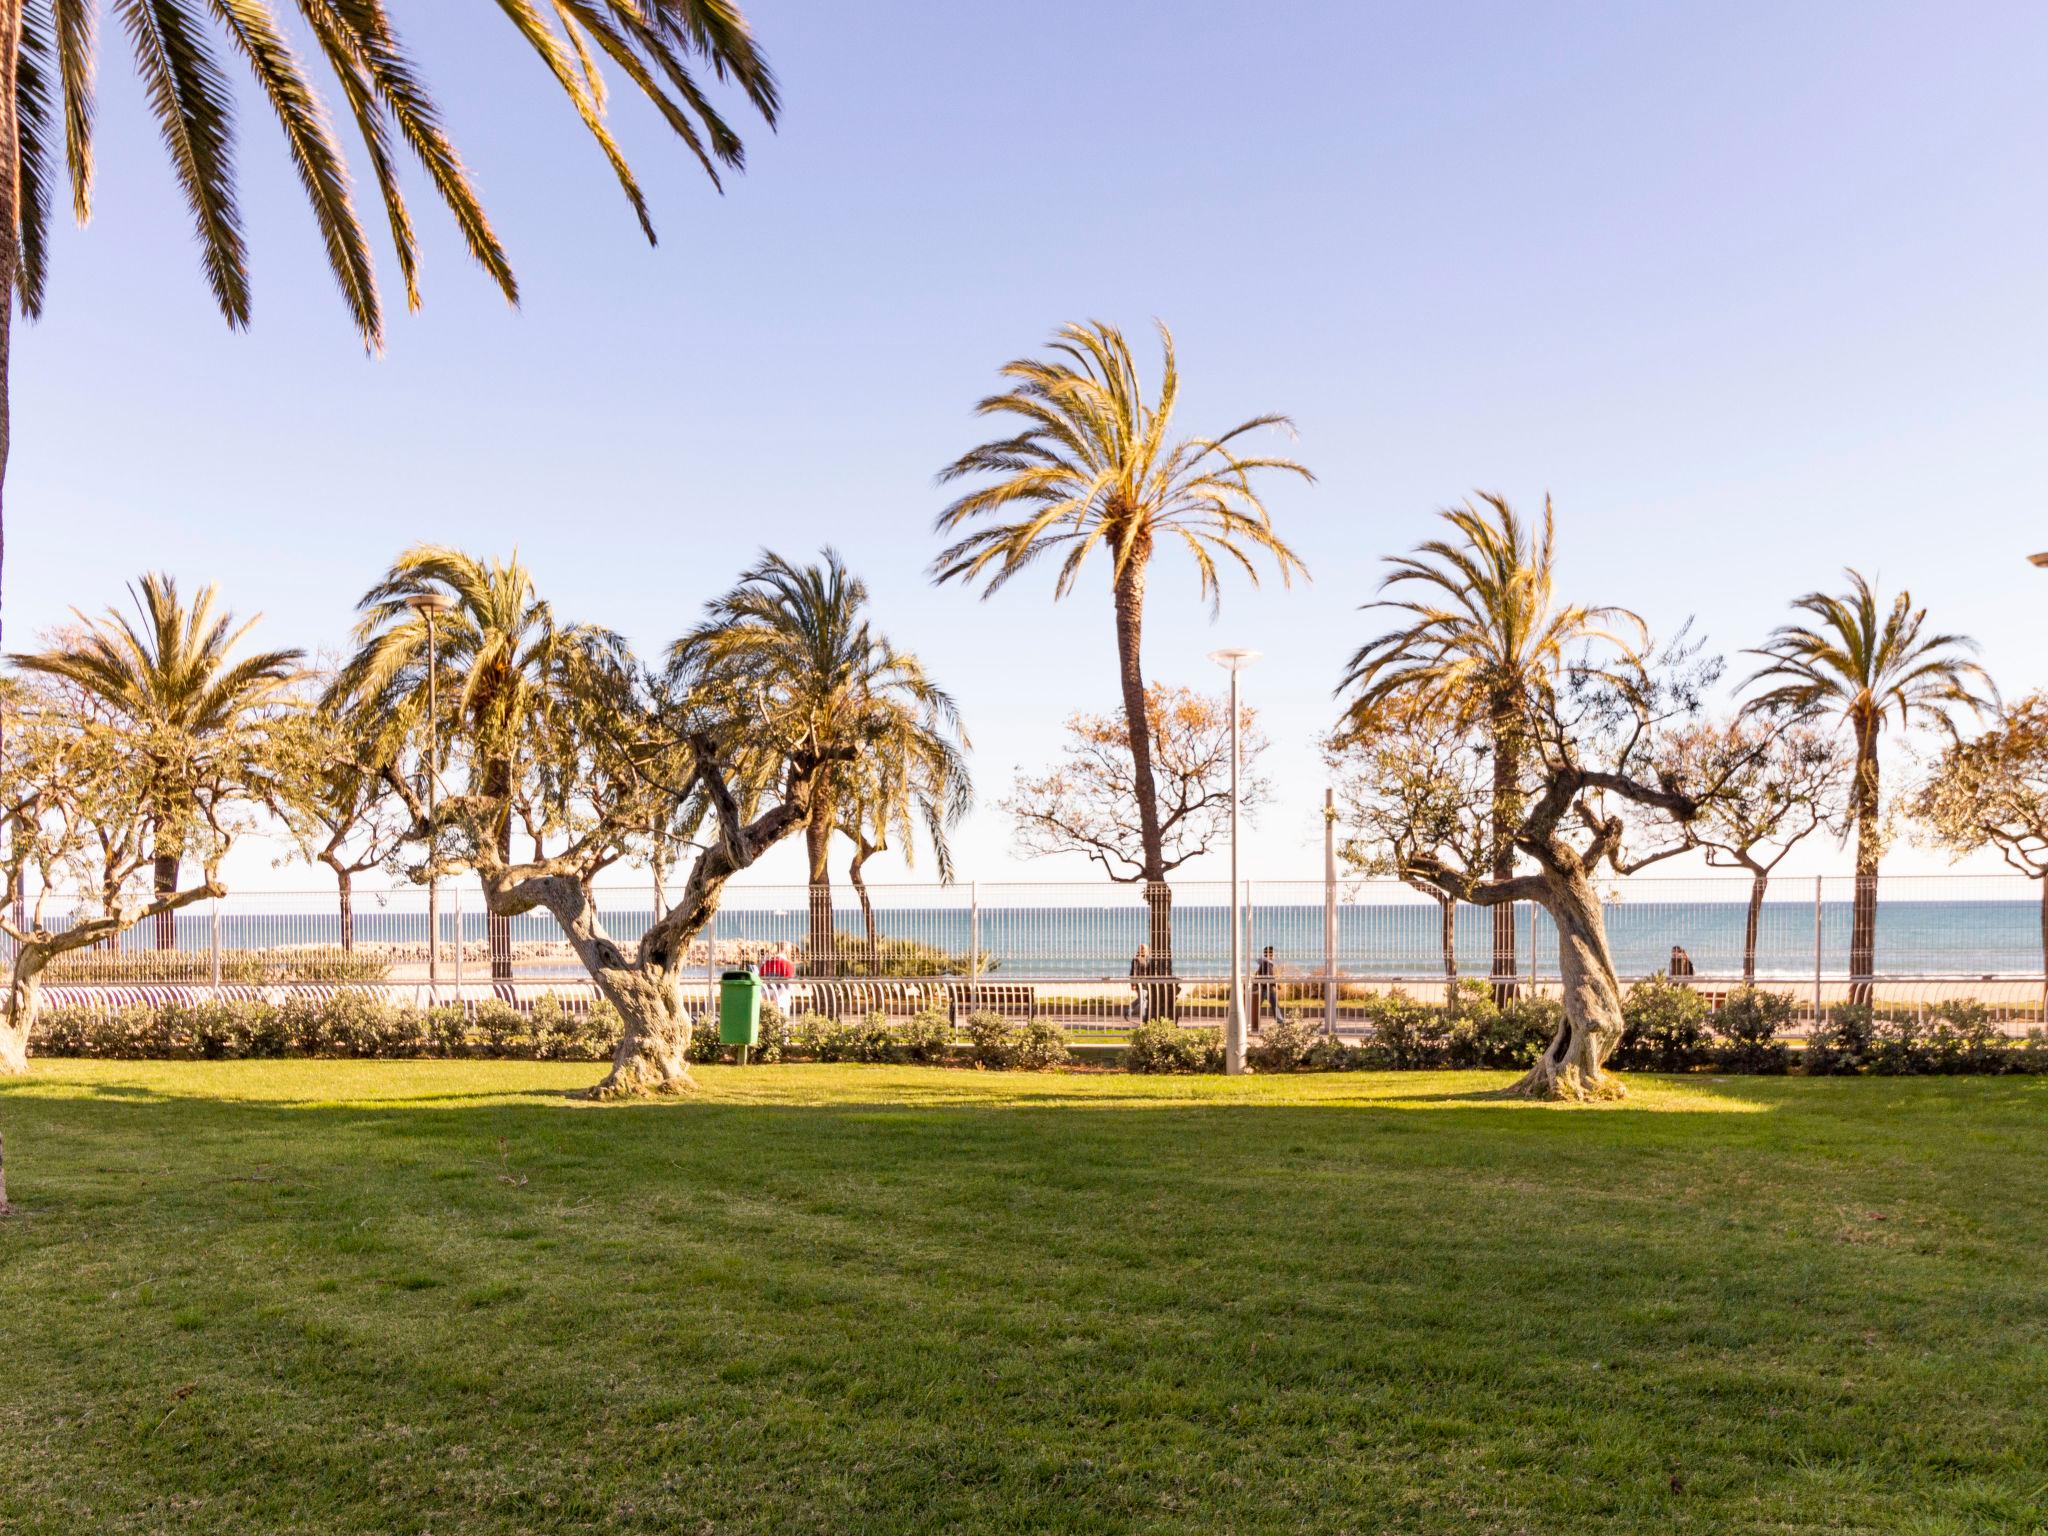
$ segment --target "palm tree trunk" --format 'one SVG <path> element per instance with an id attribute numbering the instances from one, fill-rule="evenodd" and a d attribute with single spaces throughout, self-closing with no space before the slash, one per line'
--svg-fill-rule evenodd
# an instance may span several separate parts
<path id="1" fill-rule="evenodd" d="M 153 860 L 153 890 L 158 899 L 176 893 L 182 856 L 174 852 L 159 852 Z M 177 949 L 175 912 L 161 912 L 155 918 L 155 948 L 159 951 L 171 951 Z"/>
<path id="2" fill-rule="evenodd" d="M 1440 892 L 1432 892 L 1440 905 L 1440 944 L 1445 984 L 1445 1005 L 1447 1013 L 1455 1009 L 1457 1002 L 1458 968 L 1455 943 L 1455 924 L 1457 904 L 1455 899 Z"/>
<path id="3" fill-rule="evenodd" d="M 4 494 L 11 435 L 10 370 L 11 330 L 20 265 L 19 226 L 19 119 L 17 95 L 23 9 L 23 0 L 0 0 L 0 576 L 4 576 L 5 527 Z"/>
<path id="4" fill-rule="evenodd" d="M 1743 981 L 1746 987 L 1755 985 L 1756 959 L 1760 928 L 1760 918 L 1769 876 L 1761 869 L 1753 872 L 1752 887 L 1749 898 L 1746 923 L 1743 962 Z"/>
<path id="5" fill-rule="evenodd" d="M 1154 974 L 1170 977 L 1174 972 L 1171 916 L 1172 892 L 1166 881 L 1162 830 L 1158 810 L 1145 686 L 1141 659 L 1143 614 L 1147 572 L 1144 559 L 1133 554 L 1115 578 L 1114 605 L 1120 684 L 1133 763 L 1133 785 L 1140 833 L 1151 964 Z M 1151 989 L 1148 1017 L 1174 1017 L 1177 1005 L 1176 990 L 1170 982 Z"/>
<path id="6" fill-rule="evenodd" d="M 1850 963 L 1850 1003 L 1868 1005 L 1874 1001 L 1874 980 L 1878 867 L 1881 854 L 1880 789 L 1875 723 L 1858 721 L 1856 729 L 1856 764 L 1853 791 L 1857 837 Z"/>
<path id="7" fill-rule="evenodd" d="M 492 759 L 486 771 L 486 794 L 492 804 L 504 808 L 496 831 L 497 853 L 502 862 L 509 864 L 512 851 L 512 829 L 510 804 L 513 768 L 509 759 Z M 487 907 L 486 926 L 490 978 L 493 982 L 513 980 L 514 970 L 511 947 L 510 917 Z M 454 939 L 458 947 L 465 942 L 459 926 Z"/>
<path id="8" fill-rule="evenodd" d="M 1493 709 L 1491 730 L 1494 752 L 1491 817 L 1494 852 L 1491 877 L 1498 882 L 1513 878 L 1517 858 L 1512 838 L 1518 818 L 1519 747 L 1516 740 L 1517 722 L 1512 703 Z M 1496 1006 L 1504 1006 L 1516 997 L 1517 937 L 1514 904 L 1500 904 L 1493 908 L 1491 973 Z"/>
<path id="9" fill-rule="evenodd" d="M 834 817 L 828 796 L 821 786 L 817 793 L 805 831 L 808 860 L 809 928 L 807 946 L 807 971 L 813 977 L 831 978 L 838 974 L 838 955 L 828 857 Z"/>

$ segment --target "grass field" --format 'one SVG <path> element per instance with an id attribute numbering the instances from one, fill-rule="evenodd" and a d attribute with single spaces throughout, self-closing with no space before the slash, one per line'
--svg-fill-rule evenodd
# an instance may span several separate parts
<path id="1" fill-rule="evenodd" d="M 872 1067 L 707 1068 L 691 1100 L 600 1109 L 562 1099 L 592 1068 L 521 1063 L 43 1064 L 0 1091 L 11 1197 L 28 1212 L 0 1226 L 0 1530 L 12 1533 L 185 1532 L 1604 1531 L 2038 1531 L 2048 1516 L 2048 1080 L 1642 1080 L 1625 1107 L 1574 1111 L 1485 1100 L 1485 1074 L 1173 1080 Z"/>

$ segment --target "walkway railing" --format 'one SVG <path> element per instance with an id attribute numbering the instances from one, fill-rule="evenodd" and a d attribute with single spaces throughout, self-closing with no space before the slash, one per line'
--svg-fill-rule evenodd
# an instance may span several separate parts
<path id="1" fill-rule="evenodd" d="M 1161 921 L 1137 888 L 1106 883 L 961 883 L 834 888 L 824 902 L 803 886 L 729 886 L 718 919 L 687 959 L 710 982 L 722 968 L 782 955 L 796 971 L 790 1001 L 839 998 L 834 1008 L 871 1000 L 886 1011 L 970 1000 L 1083 1022 L 1121 1020 L 1142 997 L 1131 977 L 1140 944 L 1156 943 Z M 517 997 L 575 990 L 588 980 L 549 914 L 537 910 L 490 928 L 476 887 L 443 886 L 439 935 L 431 935 L 424 889 L 356 892 L 346 918 L 334 890 L 237 894 L 58 961 L 48 980 L 68 986 L 170 985 L 206 989 L 373 985 L 398 994 L 469 992 Z M 1514 976 L 1494 977 L 1493 911 L 1438 902 L 1394 880 L 1248 881 L 1242 893 L 1248 970 L 1271 946 L 1274 989 L 1297 1010 L 1321 1003 L 1336 1017 L 1365 992 L 1395 989 L 1435 998 L 1451 980 L 1495 982 L 1541 996 L 1557 991 L 1557 938 L 1546 914 L 1525 903 L 1514 908 Z M 1848 997 L 1852 878 L 1780 878 L 1765 893 L 1750 941 L 1750 884 L 1745 877 L 1621 881 L 1605 894 L 1604 916 L 1618 971 L 1626 981 L 1668 969 L 1673 945 L 1686 951 L 1699 989 L 1723 993 L 1751 971 L 1759 985 L 1791 994 L 1807 1013 Z M 1927 1005 L 1964 995 L 2037 1020 L 2045 1017 L 2041 885 L 2013 876 L 1893 876 L 1880 886 L 1874 987 L 1879 1002 Z M 1148 983 L 1171 988 L 1184 1018 L 1219 1009 L 1228 972 L 1230 893 L 1227 883 L 1184 881 L 1171 886 L 1169 958 L 1151 957 Z M 654 919 L 655 892 L 621 883 L 597 891 L 600 912 L 614 936 L 631 945 Z"/>

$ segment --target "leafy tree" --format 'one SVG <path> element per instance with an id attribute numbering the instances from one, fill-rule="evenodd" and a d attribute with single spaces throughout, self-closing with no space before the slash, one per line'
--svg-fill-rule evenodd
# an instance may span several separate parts
<path id="1" fill-rule="evenodd" d="M 1396 698 L 1374 713 L 1370 731 L 1338 730 L 1325 739 L 1324 755 L 1335 793 L 1335 813 L 1343 832 L 1338 841 L 1338 854 L 1350 868 L 1367 875 L 1392 875 L 1434 899 L 1439 906 L 1439 944 L 1447 1010 L 1458 1007 L 1457 901 L 1442 888 L 1413 873 L 1416 853 L 1450 854 L 1461 869 L 1488 868 L 1493 827 L 1488 813 L 1496 791 L 1488 746 L 1467 728 L 1411 699 Z"/>
<path id="2" fill-rule="evenodd" d="M 2011 868 L 2041 884 L 2041 931 L 2044 966 L 2048 966 L 2048 694 L 2037 693 L 2002 709 L 1988 729 L 1972 740 L 1951 742 L 1916 795 L 1913 808 L 1935 843 L 1958 857 L 1987 848 L 1995 849 Z"/>
<path id="3" fill-rule="evenodd" d="M 1516 726 L 1517 778 L 1481 799 L 1472 788 L 1446 794 L 1421 792 L 1407 758 L 1396 754 L 1396 780 L 1374 790 L 1387 812 L 1383 835 L 1401 878 L 1428 884 L 1452 899 L 1488 906 L 1531 900 L 1549 913 L 1557 933 L 1563 1017 L 1549 1045 L 1513 1091 L 1528 1096 L 1574 1099 L 1617 1097 L 1625 1090 L 1603 1065 L 1624 1037 L 1624 1003 L 1605 929 L 1597 882 L 1603 873 L 1630 874 L 1691 847 L 1686 829 L 1711 799 L 1729 792 L 1727 778 L 1739 764 L 1724 765 L 1719 777 L 1686 783 L 1661 770 L 1667 733 L 1698 717 L 1701 695 L 1719 670 L 1680 644 L 1656 654 L 1626 655 L 1600 665 L 1568 665 L 1559 679 L 1532 693 Z M 1463 751 L 1476 758 L 1493 752 L 1494 723 L 1476 711 L 1464 730 Z M 1534 869 L 1502 878 L 1497 839 L 1504 836 Z M 1503 827 L 1498 811 L 1504 801 L 1514 813 Z"/>
<path id="4" fill-rule="evenodd" d="M 1231 730 L 1227 695 L 1216 699 L 1186 687 L 1156 683 L 1146 689 L 1144 711 L 1158 801 L 1159 846 L 1153 851 L 1128 816 L 1137 774 L 1133 741 L 1123 716 L 1076 713 L 1068 718 L 1061 760 L 1042 775 L 1020 778 L 1001 807 L 1012 817 L 1018 849 L 1030 857 L 1080 852 L 1118 883 L 1149 881 L 1154 869 L 1166 875 L 1207 851 L 1228 829 Z M 1241 803 L 1253 811 L 1271 799 L 1271 785 L 1256 767 L 1268 744 L 1250 707 L 1243 713 Z"/>
<path id="5" fill-rule="evenodd" d="M 534 808 L 514 792 L 523 761 L 548 742 L 555 716 L 570 703 L 571 680 L 600 674 L 584 664 L 591 653 L 603 653 L 612 665 L 624 665 L 625 644 L 608 630 L 557 624 L 551 605 L 538 597 L 532 574 L 517 558 L 485 560 L 444 546 L 418 545 L 406 551 L 358 603 L 357 650 L 335 674 L 322 705 L 335 715 L 376 722 L 404 714 L 429 731 L 429 697 L 437 699 L 443 717 L 430 725 L 443 754 L 428 770 L 443 773 L 454 742 L 463 742 L 472 791 L 491 807 L 491 820 L 481 828 L 500 860 L 509 860 L 516 820 Z M 508 915 L 494 912 L 487 919 L 491 976 L 496 981 L 513 977 Z M 434 618 L 433 650 L 440 670 L 430 689 L 428 619 L 411 605 L 425 593 L 450 598 L 452 607 Z"/>
<path id="6" fill-rule="evenodd" d="M 940 472 L 941 483 L 980 480 L 939 513 L 937 531 L 964 535 L 942 552 L 931 569 L 936 580 L 980 582 L 985 597 L 1049 554 L 1060 556 L 1054 598 L 1068 596 L 1092 552 L 1102 547 L 1109 560 L 1121 694 L 1132 765 L 1129 789 L 1138 819 L 1140 870 L 1150 908 L 1150 943 L 1155 956 L 1170 958 L 1171 934 L 1165 826 L 1160 807 L 1141 655 L 1142 626 L 1151 561 L 1162 544 L 1179 544 L 1195 564 L 1200 593 L 1216 608 L 1220 601 L 1219 565 L 1230 565 L 1258 581 L 1257 553 L 1269 556 L 1284 582 L 1307 568 L 1275 530 L 1253 479 L 1275 471 L 1314 480 L 1307 468 L 1288 458 L 1242 455 L 1232 444 L 1265 427 L 1293 427 L 1283 415 L 1256 415 L 1216 437 L 1172 437 L 1179 382 L 1171 332 L 1160 325 L 1164 359 L 1159 395 L 1149 404 L 1130 348 L 1117 328 L 1095 322 L 1062 326 L 1045 357 L 1012 360 L 1000 370 L 1009 388 L 978 403 L 977 415 L 1013 418 L 1017 431 L 974 447 Z"/>
<path id="7" fill-rule="evenodd" d="M 1846 595 L 1810 592 L 1791 605 L 1811 621 L 1780 626 L 1754 654 L 1765 662 L 1743 686 L 1765 688 L 1746 707 L 1754 714 L 1835 716 L 1848 725 L 1855 745 L 1849 807 L 1856 833 L 1855 884 L 1850 963 L 1852 1003 L 1868 1004 L 1874 988 L 1878 867 L 1883 850 L 1879 742 L 1886 725 L 1937 727 L 1953 735 L 1957 713 L 1983 711 L 1994 691 L 1986 672 L 1968 657 L 1976 643 L 1960 634 L 1926 632 L 1926 609 L 1913 607 L 1910 593 L 1902 590 L 1887 610 L 1862 573 L 1849 568 Z"/>
<path id="8" fill-rule="evenodd" d="M 217 610 L 217 587 L 201 587 L 188 609 L 181 601 L 173 578 L 148 572 L 129 590 L 139 624 L 113 607 L 98 619 L 73 611 L 79 626 L 50 649 L 11 658 L 20 669 L 69 682 L 146 740 L 163 744 L 160 758 L 144 752 L 137 764 L 146 775 L 140 789 L 154 808 L 151 819 L 160 840 L 152 851 L 155 891 L 160 897 L 176 891 L 184 850 L 179 836 L 191 823 L 181 805 L 200 791 L 185 777 L 195 759 L 192 744 L 240 737 L 246 727 L 281 701 L 283 688 L 296 676 L 303 653 L 295 649 L 258 652 L 234 659 L 234 652 L 261 615 L 236 626 L 232 614 Z M 158 948 L 175 949 L 174 917 L 167 910 L 156 917 Z"/>
<path id="9" fill-rule="evenodd" d="M 382 346 L 384 310 L 350 172 L 322 93 L 286 34 L 285 15 L 296 12 L 362 143 L 410 309 L 419 306 L 417 237 L 401 185 L 401 144 L 453 218 L 471 255 L 512 303 L 519 297 L 512 266 L 431 94 L 395 30 L 384 0 L 98 0 L 0 0 L 0 309 L 0 486 L 9 449 L 8 340 L 13 308 L 36 319 L 46 298 L 53 212 L 59 180 L 67 181 L 72 215 L 83 224 L 93 204 L 95 52 L 103 9 L 118 17 L 197 236 L 205 279 L 224 318 L 238 329 L 251 318 L 250 282 L 235 166 L 235 95 L 226 58 L 239 58 L 277 124 L 351 318 L 369 349 Z M 506 20 L 541 61 L 610 166 L 650 243 L 655 235 L 643 191 L 605 120 L 607 65 L 649 101 L 710 177 L 744 164 L 743 142 L 712 101 L 693 65 L 732 85 L 770 125 L 778 112 L 777 84 L 734 0 L 499 0 Z"/>
<path id="10" fill-rule="evenodd" d="M 708 676 L 736 695 L 778 739 L 804 742 L 832 763 L 816 776 L 805 827 L 810 917 L 807 969 L 815 976 L 834 976 L 840 967 L 829 868 L 830 839 L 865 793 L 869 812 L 881 804 L 872 797 L 896 764 L 907 796 L 911 781 L 924 785 L 935 808 L 967 785 L 958 712 L 950 696 L 933 682 L 916 656 L 893 646 L 871 623 L 867 586 L 828 547 L 818 563 L 802 566 L 766 552 L 733 589 L 707 606 L 704 620 L 670 649 L 671 668 L 678 680 Z M 872 825 L 871 815 L 851 818 Z"/>
<path id="11" fill-rule="evenodd" d="M 250 825 L 260 783 L 268 776 L 269 734 L 246 714 L 229 714 L 218 727 L 198 733 L 176 719 L 112 709 L 97 695 L 60 675 L 0 683 L 0 721 L 5 727 L 5 749 L 0 754 L 0 814 L 8 831 L 0 865 L 8 890 L 34 894 L 0 916 L 0 930 L 12 943 L 14 958 L 0 1024 L 0 1076 L 25 1070 L 30 1039 L 40 1010 L 43 973 L 62 954 L 106 942 L 147 919 L 166 921 L 196 902 L 225 894 L 219 867 L 236 836 Z M 158 847 L 177 846 L 200 862 L 200 882 L 166 890 L 150 877 Z M 162 793 L 167 778 L 179 786 L 175 798 Z"/>
<path id="12" fill-rule="evenodd" d="M 913 864 L 920 826 L 934 853 L 941 883 L 951 884 L 954 870 L 949 833 L 972 805 L 972 783 L 961 747 L 945 737 L 915 732 L 885 737 L 841 771 L 835 797 L 839 831 L 855 845 L 848 863 L 848 876 L 862 908 L 867 971 L 878 975 L 882 945 L 864 870 L 872 856 L 899 847 L 907 865 Z"/>
<path id="13" fill-rule="evenodd" d="M 1525 811 L 1518 800 L 1536 718 L 1548 708 L 1574 646 L 1602 646 L 1628 669 L 1645 639 L 1641 619 L 1624 608 L 1559 602 L 1554 587 L 1554 512 L 1547 496 L 1540 532 L 1527 525 L 1502 496 L 1481 492 L 1478 501 L 1440 513 L 1456 535 L 1425 542 L 1409 555 L 1390 558 L 1380 589 L 1415 593 L 1366 604 L 1362 611 L 1392 610 L 1402 626 L 1367 642 L 1352 655 L 1339 689 L 1350 696 L 1346 728 L 1355 738 L 1370 739 L 1378 713 L 1398 703 L 1435 713 L 1455 729 L 1481 728 L 1493 775 L 1492 880 L 1512 878 L 1518 854 L 1512 832 Z M 1513 908 L 1502 906 L 1494 914 L 1492 969 L 1500 1002 L 1512 995 L 1517 960 Z"/>
<path id="14" fill-rule="evenodd" d="M 1754 983 L 1762 908 L 1772 873 L 1801 841 L 1819 830 L 1834 833 L 1843 829 L 1850 764 L 1838 738 L 1800 722 L 1779 723 L 1750 716 L 1674 732 L 1667 770 L 1684 779 L 1725 778 L 1729 792 L 1706 803 L 1689 829 L 1709 865 L 1732 863 L 1748 871 L 1752 879 L 1746 916 L 1742 977 L 1746 986 Z"/>
<path id="15" fill-rule="evenodd" d="M 305 859 L 326 866 L 336 880 L 341 949 L 354 951 L 353 884 L 357 875 L 396 864 L 412 825 L 389 780 L 409 735 L 407 713 L 351 716 L 316 704 L 307 708 L 280 731 L 276 773 L 263 794 L 274 817 L 283 824 Z"/>

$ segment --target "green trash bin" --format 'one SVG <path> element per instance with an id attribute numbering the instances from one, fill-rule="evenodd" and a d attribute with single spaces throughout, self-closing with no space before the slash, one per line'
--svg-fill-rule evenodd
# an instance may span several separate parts
<path id="1" fill-rule="evenodd" d="M 750 1047 L 758 1043 L 762 983 L 758 975 L 748 970 L 727 970 L 721 977 L 719 1020 L 721 1044 Z"/>

